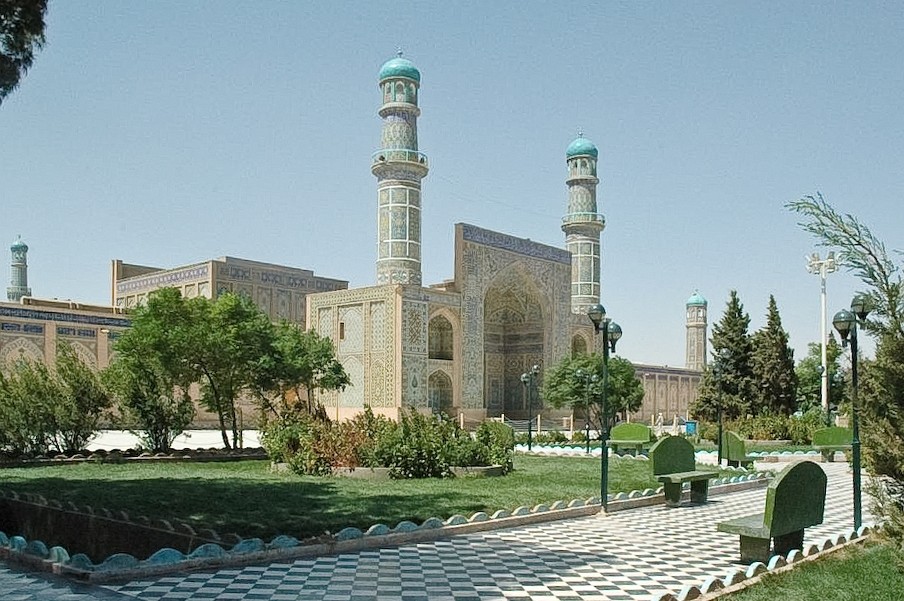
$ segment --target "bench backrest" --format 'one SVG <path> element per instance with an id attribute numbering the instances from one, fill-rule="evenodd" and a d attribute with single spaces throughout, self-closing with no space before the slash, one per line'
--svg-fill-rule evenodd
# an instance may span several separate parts
<path id="1" fill-rule="evenodd" d="M 851 445 L 852 441 L 852 431 L 851 429 L 834 426 L 817 430 L 813 433 L 812 440 L 813 445 L 824 446 L 836 446 Z"/>
<path id="2" fill-rule="evenodd" d="M 737 433 L 730 431 L 723 432 L 722 453 L 722 457 L 730 461 L 742 461 L 746 459 L 746 446 L 743 439 Z"/>
<path id="3" fill-rule="evenodd" d="M 768 486 L 764 519 L 764 525 L 769 527 L 774 537 L 802 530 L 807 527 L 818 525 L 823 522 L 827 480 L 826 474 L 819 465 L 811 461 L 803 461 L 789 465 Z"/>
<path id="4" fill-rule="evenodd" d="M 614 426 L 610 432 L 610 439 L 615 441 L 622 440 L 644 440 L 648 441 L 652 439 L 652 432 L 651 428 L 643 424 L 637 423 L 624 423 Z"/>
<path id="5" fill-rule="evenodd" d="M 657 475 L 693 471 L 696 469 L 694 446 L 684 438 L 679 436 L 664 436 L 651 447 L 649 455 L 653 465 L 653 474 Z"/>

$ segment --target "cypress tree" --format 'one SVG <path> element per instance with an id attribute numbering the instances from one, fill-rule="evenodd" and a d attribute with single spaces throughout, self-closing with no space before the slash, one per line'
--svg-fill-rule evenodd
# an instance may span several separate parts
<path id="1" fill-rule="evenodd" d="M 726 309 L 720 322 L 713 327 L 713 334 L 710 340 L 713 358 L 703 376 L 699 393 L 692 410 L 695 416 L 715 420 L 720 405 L 724 419 L 733 419 L 744 416 L 752 412 L 757 397 L 752 368 L 752 357 L 753 349 L 751 337 L 748 331 L 750 318 L 744 311 L 736 291 L 732 289 Z"/>
<path id="2" fill-rule="evenodd" d="M 752 369 L 757 391 L 758 406 L 754 407 L 754 412 L 782 413 L 788 415 L 794 412 L 796 407 L 797 376 L 795 370 L 793 351 L 789 346 L 787 332 L 783 329 L 775 298 L 770 294 L 766 325 L 754 334 L 753 339 Z"/>

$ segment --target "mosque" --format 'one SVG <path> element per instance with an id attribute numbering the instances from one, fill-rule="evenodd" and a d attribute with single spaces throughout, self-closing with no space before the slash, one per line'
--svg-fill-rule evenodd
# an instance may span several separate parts
<path id="1" fill-rule="evenodd" d="M 412 62 L 400 55 L 386 62 L 379 71 L 381 146 L 373 155 L 371 170 L 377 181 L 377 249 L 375 286 L 349 289 L 346 281 L 316 276 L 312 271 L 228 257 L 167 269 L 112 261 L 111 307 L 84 307 L 71 302 L 34 300 L 27 284 L 27 246 L 19 240 L 13 245 L 9 303 L 0 303 L 0 366 L 25 353 L 52 363 L 58 337 L 64 337 L 78 343 L 77 352 L 98 368 L 107 365 L 116 334 L 128 325 L 127 309 L 141 303 L 151 290 L 174 285 L 185 295 L 214 297 L 227 291 L 248 295 L 273 319 L 288 319 L 331 339 L 352 383 L 343 391 L 321 392 L 318 399 L 333 418 L 346 419 L 369 405 L 377 412 L 394 417 L 405 407 L 457 415 L 468 422 L 503 415 L 522 418 L 527 412 L 527 388 L 520 377 L 536 364 L 544 371 L 569 356 L 601 348 L 586 310 L 601 301 L 601 236 L 606 224 L 597 204 L 597 147 L 581 134 L 565 149 L 567 200 L 562 226 L 564 249 L 465 223 L 455 224 L 453 279 L 427 286 L 422 284 L 422 181 L 430 171 L 427 156 L 418 149 L 417 127 L 421 74 Z M 694 397 L 706 361 L 707 301 L 696 292 L 686 301 L 686 367 L 680 368 L 634 364 L 646 390 L 643 406 L 631 419 L 648 421 L 661 414 L 666 420 L 685 415 Z"/>

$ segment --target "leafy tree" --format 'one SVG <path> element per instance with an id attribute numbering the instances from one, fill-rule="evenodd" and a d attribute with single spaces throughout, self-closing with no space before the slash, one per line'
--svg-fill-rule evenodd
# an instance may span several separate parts
<path id="1" fill-rule="evenodd" d="M 59 392 L 51 373 L 45 364 L 22 358 L 16 361 L 10 373 L 4 378 L 0 403 L 0 429 L 5 449 L 12 454 L 20 454 L 29 453 L 39 455 L 48 453 L 52 447 L 52 420 L 51 399 L 56 398 Z"/>
<path id="2" fill-rule="evenodd" d="M 171 450 L 172 443 L 190 424 L 195 414 L 195 408 L 188 392 L 188 383 L 184 381 L 180 383 L 164 370 L 153 354 L 142 352 L 139 339 L 134 347 L 129 340 L 129 346 L 117 345 L 116 359 L 104 372 L 104 380 L 108 388 L 115 396 L 123 425 L 138 436 L 144 446 L 152 452 L 167 452 Z"/>
<path id="3" fill-rule="evenodd" d="M 188 391 L 194 379 L 194 373 L 189 362 L 189 353 L 193 338 L 192 331 L 195 326 L 190 305 L 175 288 L 164 288 L 150 294 L 147 303 L 136 308 L 132 314 L 132 324 L 115 343 L 115 357 L 105 374 L 105 382 L 116 398 L 124 426 L 132 429 L 147 447 L 156 452 L 165 452 L 169 450 L 173 440 L 188 426 L 195 413 Z"/>
<path id="4" fill-rule="evenodd" d="M 0 380 L 0 446 L 13 453 L 45 454 L 52 451 L 74 452 L 83 449 L 97 431 L 99 422 L 111 405 L 111 399 L 101 383 L 99 374 L 80 360 L 70 345 L 63 343 L 58 350 L 55 370 L 42 363 L 23 359 L 16 362 L 11 372 Z"/>
<path id="5" fill-rule="evenodd" d="M 770 295 L 769 300 L 766 325 L 753 335 L 752 369 L 759 396 L 758 403 L 760 411 L 764 411 L 788 415 L 796 411 L 796 393 L 798 381 L 794 363 L 793 352 L 788 343 L 788 334 L 782 327 L 781 320 L 774 296 Z"/>
<path id="6" fill-rule="evenodd" d="M 798 380 L 797 399 L 797 409 L 805 413 L 815 407 L 821 407 L 821 347 L 819 343 L 809 343 L 808 348 L 808 355 L 797 363 L 796 372 Z M 841 377 L 841 369 L 839 365 L 839 358 L 842 352 L 842 348 L 830 332 L 826 346 L 827 356 L 829 391 L 829 401 L 831 407 L 838 407 L 846 401 L 846 395 Z"/>
<path id="7" fill-rule="evenodd" d="M 0 102 L 18 86 L 21 78 L 33 63 L 35 51 L 43 46 L 45 39 L 44 35 L 45 25 L 44 19 L 48 4 L 48 0 L 1 0 L 0 5 Z"/>
<path id="8" fill-rule="evenodd" d="M 237 413 L 236 402 L 244 394 L 250 394 L 274 354 L 274 328 L 268 317 L 245 296 L 225 294 L 213 302 L 201 297 L 188 300 L 192 316 L 192 326 L 187 334 L 191 344 L 186 350 L 186 359 L 194 375 L 201 383 L 201 403 L 217 416 L 225 448 L 241 445 L 240 433 L 241 425 Z M 231 429 L 232 437 L 231 442 L 226 430 Z"/>
<path id="9" fill-rule="evenodd" d="M 587 416 L 594 428 L 601 431 L 602 419 L 603 359 L 599 353 L 579 354 L 564 359 L 545 374 L 542 389 L 543 398 L 555 408 L 567 406 Z M 607 413 L 610 422 L 615 415 L 636 411 L 641 406 L 644 394 L 642 382 L 636 376 L 635 369 L 629 360 L 614 355 L 608 362 Z M 589 384 L 585 375 L 590 377 Z"/>
<path id="10" fill-rule="evenodd" d="M 81 361 L 70 344 L 62 343 L 58 348 L 56 359 L 55 374 L 49 374 L 52 380 L 47 383 L 48 391 L 56 392 L 56 396 L 51 398 L 52 420 L 54 424 L 52 437 L 57 448 L 65 452 L 76 452 L 84 448 L 99 429 L 100 420 L 105 417 L 112 404 L 112 399 L 103 384 L 99 373 Z"/>
<path id="11" fill-rule="evenodd" d="M 336 357 L 332 341 L 312 330 L 304 331 L 294 324 L 283 322 L 276 326 L 274 346 L 275 353 L 263 364 L 255 384 L 256 391 L 265 411 L 277 415 L 293 410 L 301 410 L 313 415 L 320 412 L 313 394 L 316 390 L 342 390 L 349 384 L 350 380 L 342 365 Z"/>
<path id="12" fill-rule="evenodd" d="M 874 236 L 868 227 L 851 215 L 839 213 L 818 194 L 788 203 L 787 207 L 802 217 L 801 226 L 815 237 L 820 245 L 841 250 L 836 255 L 838 263 L 862 280 L 874 308 L 863 328 L 878 339 L 875 360 L 864 363 L 860 400 L 860 412 L 863 419 L 862 438 L 865 464 L 880 480 L 874 492 L 879 501 L 879 510 L 886 518 L 885 531 L 897 545 L 904 552 L 904 442 L 904 286 L 899 265 L 892 261 L 883 243 Z"/>
<path id="13" fill-rule="evenodd" d="M 691 412 L 699 417 L 715 421 L 720 406 L 725 419 L 735 419 L 754 412 L 754 400 L 757 394 L 752 368 L 753 347 L 751 337 L 748 332 L 750 317 L 745 313 L 736 291 L 732 289 L 726 309 L 720 322 L 714 325 L 711 346 L 713 358 L 703 375 L 698 395 Z"/>

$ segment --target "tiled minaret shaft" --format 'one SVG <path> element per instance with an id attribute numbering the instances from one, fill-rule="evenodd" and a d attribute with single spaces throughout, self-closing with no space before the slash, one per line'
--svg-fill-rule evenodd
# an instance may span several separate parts
<path id="1" fill-rule="evenodd" d="M 378 241 L 377 284 L 403 284 L 422 285 L 421 258 L 421 181 L 428 173 L 427 157 L 418 150 L 417 127 L 420 74 L 416 67 L 400 55 L 385 63 L 380 70 L 379 81 L 383 100 L 379 113 L 383 121 L 381 148 L 373 156 L 372 171 L 378 181 Z"/>
<path id="2" fill-rule="evenodd" d="M 598 182 L 597 169 L 598 150 L 592 142 L 580 135 L 566 149 L 568 198 L 568 211 L 563 220 L 562 229 L 566 236 L 566 247 L 572 254 L 571 308 L 574 313 L 586 314 L 588 307 L 601 302 L 601 262 L 600 237 L 606 221 L 598 211 L 596 195 Z"/>

